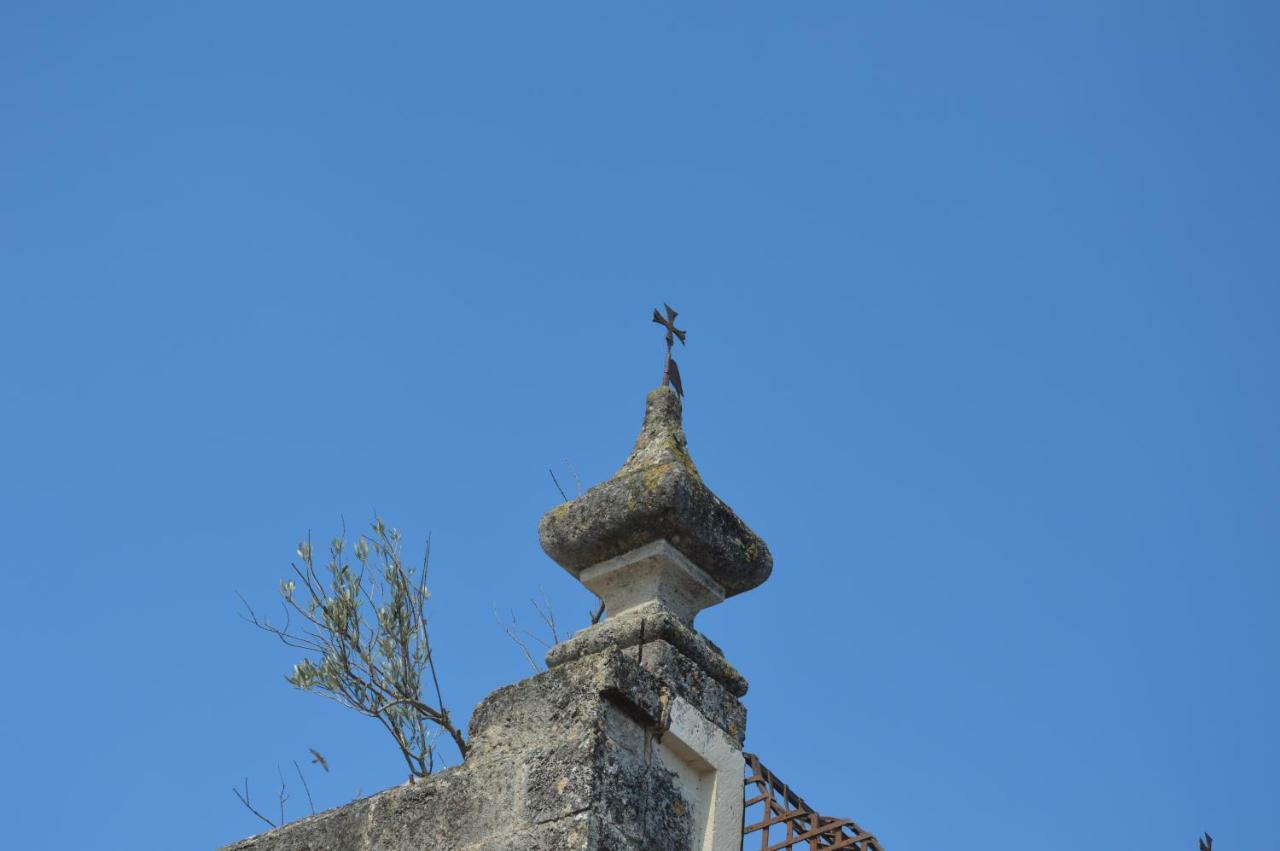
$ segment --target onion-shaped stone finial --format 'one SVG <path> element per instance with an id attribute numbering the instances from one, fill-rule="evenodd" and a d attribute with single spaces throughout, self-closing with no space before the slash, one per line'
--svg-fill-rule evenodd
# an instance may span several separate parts
<path id="1" fill-rule="evenodd" d="M 648 394 L 643 427 L 630 456 L 615 476 L 545 514 L 540 523 L 540 544 L 547 554 L 604 599 L 611 615 L 618 614 L 617 604 L 628 608 L 655 600 L 668 606 L 689 623 L 697 610 L 757 586 L 769 577 L 773 561 L 767 545 L 705 485 L 690 456 L 681 420 L 682 404 L 675 390 L 664 385 Z M 647 568 L 640 588 L 631 565 L 656 559 L 667 565 L 658 576 Z"/>

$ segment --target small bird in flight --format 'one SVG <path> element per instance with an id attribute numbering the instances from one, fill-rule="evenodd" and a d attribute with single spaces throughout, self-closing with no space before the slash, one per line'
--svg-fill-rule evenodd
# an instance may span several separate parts
<path id="1" fill-rule="evenodd" d="M 309 748 L 309 750 L 314 757 L 312 761 L 313 763 L 318 764 L 327 772 L 330 770 L 327 761 L 323 755 L 313 748 Z"/>

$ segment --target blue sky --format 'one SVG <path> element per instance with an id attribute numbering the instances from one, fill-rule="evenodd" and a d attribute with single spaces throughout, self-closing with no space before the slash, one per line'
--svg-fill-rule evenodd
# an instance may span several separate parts
<path id="1" fill-rule="evenodd" d="M 699 624 L 751 681 L 748 747 L 822 810 L 860 820 L 893 849 L 1190 849 L 1203 829 L 1226 851 L 1277 848 L 1280 546 L 1279 266 L 1280 6 L 1262 2 L 846 2 L 661 4 L 7 3 L 0 10 L 0 386 L 0 526 L 6 543 L 5 698 L 0 701 L 0 804 L 8 843 L 22 848 L 207 848 L 258 830 L 229 790 L 247 777 L 258 799 L 271 798 L 277 767 L 321 749 L 334 771 L 309 775 L 318 807 L 403 781 L 401 764 L 378 728 L 282 681 L 295 657 L 237 620 L 236 592 L 268 605 L 300 536 L 358 526 L 376 509 L 415 543 L 433 534 L 434 623 L 446 694 L 458 714 L 529 669 L 495 622 L 495 611 L 535 620 L 528 598 L 545 592 L 564 623 L 582 624 L 592 599 L 537 548 L 536 520 L 559 500 L 546 471 L 571 459 L 586 485 L 608 477 L 625 458 L 662 365 L 662 336 L 647 316 L 664 299 L 683 313 L 687 435 L 705 479 L 772 545 L 776 569 L 769 583 L 701 616 Z"/>

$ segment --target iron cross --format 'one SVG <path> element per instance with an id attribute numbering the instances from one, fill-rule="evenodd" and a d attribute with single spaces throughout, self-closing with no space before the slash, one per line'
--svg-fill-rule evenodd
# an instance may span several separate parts
<path id="1" fill-rule="evenodd" d="M 667 349 L 662 384 L 672 386 L 681 398 L 684 394 L 677 364 L 672 357 L 672 348 L 676 338 L 685 346 L 686 331 L 676 328 L 674 321 L 678 314 L 668 304 L 664 303 L 666 314 L 665 319 L 656 308 L 653 312 L 652 321 L 665 327 L 666 331 L 665 339 Z"/>

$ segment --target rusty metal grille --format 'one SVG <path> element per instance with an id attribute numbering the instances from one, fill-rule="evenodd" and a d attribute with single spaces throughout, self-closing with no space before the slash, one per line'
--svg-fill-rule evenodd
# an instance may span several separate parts
<path id="1" fill-rule="evenodd" d="M 818 849 L 860 851 L 884 851 L 873 835 L 866 832 L 852 820 L 821 816 L 762 764 L 757 756 L 746 753 L 746 764 L 743 840 L 743 851 L 793 851 Z"/>

